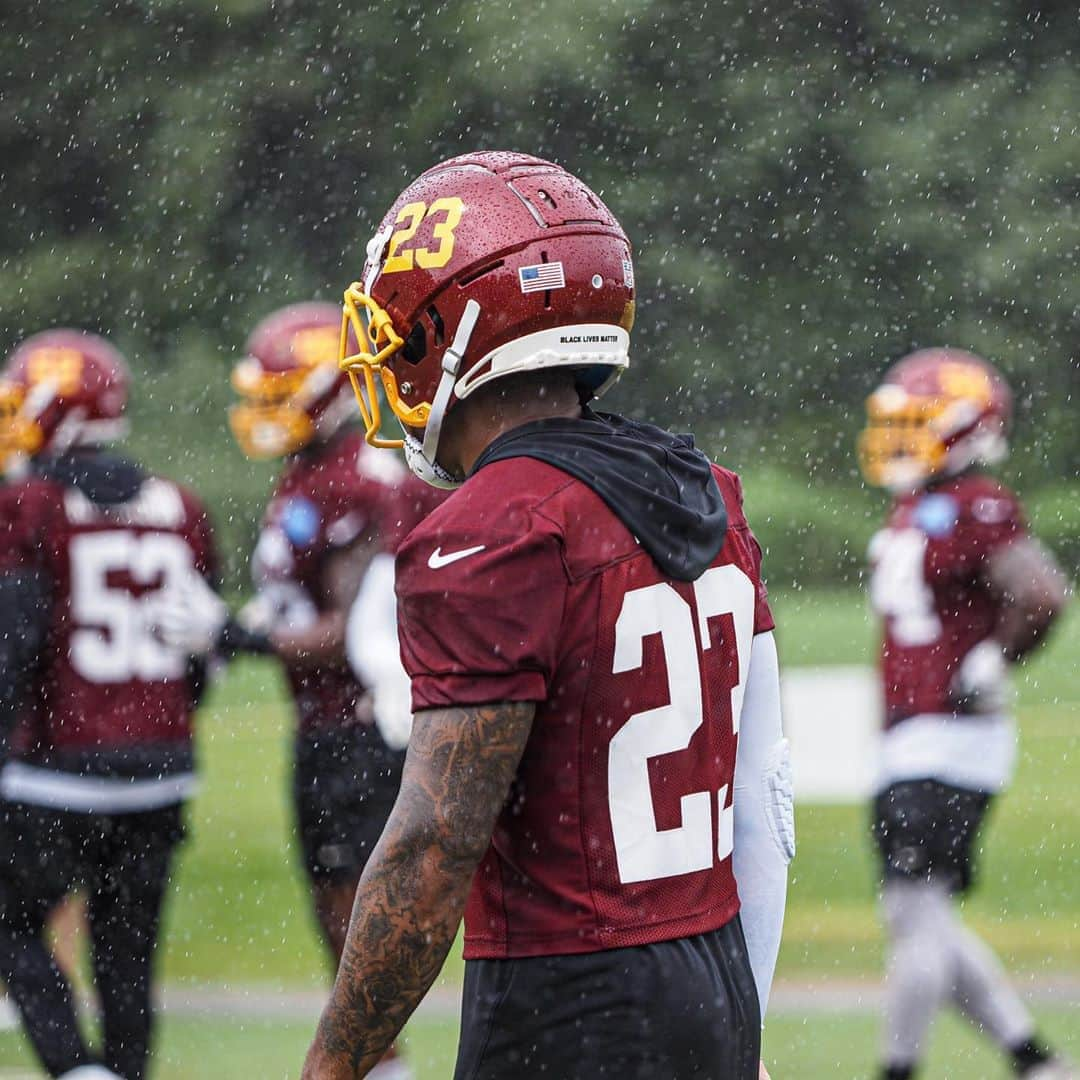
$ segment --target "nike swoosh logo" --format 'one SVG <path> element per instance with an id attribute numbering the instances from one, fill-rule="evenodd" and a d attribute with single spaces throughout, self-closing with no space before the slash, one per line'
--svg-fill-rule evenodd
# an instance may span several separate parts
<path id="1" fill-rule="evenodd" d="M 443 554 L 439 546 L 429 555 L 428 566 L 432 569 L 439 569 L 459 560 L 484 550 L 487 545 L 480 545 L 473 547 Z"/>

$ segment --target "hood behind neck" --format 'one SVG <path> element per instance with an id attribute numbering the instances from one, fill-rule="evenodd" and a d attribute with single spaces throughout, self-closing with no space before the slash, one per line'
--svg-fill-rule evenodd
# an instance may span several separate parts
<path id="1" fill-rule="evenodd" d="M 492 462 L 522 456 L 542 461 L 580 480 L 598 495 L 641 544 L 667 577 L 693 582 L 709 567 L 724 544 L 727 528 L 727 512 L 709 460 L 695 447 L 692 436 L 675 434 L 650 424 L 585 409 L 580 418 L 557 418 L 530 422 L 498 437 L 483 452 L 472 469 L 473 474 Z"/>
<path id="2" fill-rule="evenodd" d="M 94 503 L 103 506 L 118 505 L 128 501 L 137 494 L 146 476 L 143 468 L 129 460 L 100 450 L 78 449 L 56 456 L 42 459 L 37 467 L 37 474 L 65 485 L 75 487 Z"/>

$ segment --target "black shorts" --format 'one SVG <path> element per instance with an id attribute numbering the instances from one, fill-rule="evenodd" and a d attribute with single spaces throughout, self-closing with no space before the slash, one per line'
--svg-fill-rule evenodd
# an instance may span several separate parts
<path id="1" fill-rule="evenodd" d="M 294 794 L 298 829 L 305 867 L 313 880 L 335 882 L 357 882 L 386 822 L 400 786 L 405 751 L 390 750 L 374 727 L 356 725 L 345 728 L 299 734 L 295 745 Z"/>
<path id="2" fill-rule="evenodd" d="M 466 962 L 461 1034 L 454 1080 L 590 1080 L 602 1076 L 627 1080 L 757 1080 L 760 1051 L 760 1012 L 741 925 L 737 917 L 719 931 L 642 946 L 577 955 L 504 960 L 475 960 Z"/>
<path id="3" fill-rule="evenodd" d="M 876 797 L 873 809 L 873 831 L 881 858 L 884 878 L 919 879 L 944 883 L 954 894 L 966 891 L 973 883 L 977 835 L 991 801 L 989 793 L 951 786 L 934 780 L 895 782 Z"/>
<path id="4" fill-rule="evenodd" d="M 122 814 L 75 813 L 22 803 L 0 803 L 0 921 L 32 931 L 48 913 L 67 893 L 82 889 L 91 895 L 104 892 L 127 897 L 132 904 L 145 901 L 155 907 L 168 879 L 174 850 L 185 834 L 182 804 Z"/>

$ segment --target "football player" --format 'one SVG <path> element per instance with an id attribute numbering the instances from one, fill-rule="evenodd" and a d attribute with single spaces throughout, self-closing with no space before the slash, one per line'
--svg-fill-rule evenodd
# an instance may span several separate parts
<path id="1" fill-rule="evenodd" d="M 317 918 L 335 965 L 340 959 L 357 883 L 364 864 L 382 829 L 398 789 L 403 759 L 401 748 L 390 748 L 373 723 L 364 688 L 350 670 L 344 649 L 347 615 L 373 555 L 384 541 L 379 531 L 396 481 L 408 473 L 397 463 L 371 451 L 354 421 L 356 410 L 348 378 L 337 364 L 341 311 L 334 305 L 311 302 L 290 305 L 266 317 L 251 332 L 244 357 L 234 368 L 232 381 L 240 399 L 230 412 L 230 424 L 241 449 L 251 458 L 284 458 L 284 468 L 269 501 L 251 561 L 256 597 L 233 620 L 216 594 L 206 590 L 171 595 L 160 611 L 164 638 L 197 654 L 235 655 L 240 652 L 271 655 L 282 661 L 297 713 L 293 791 L 300 842 Z M 407 1075 L 402 1062 L 387 1063 L 379 1073 L 380 1080 Z"/>
<path id="2" fill-rule="evenodd" d="M 1041 643 L 1066 600 L 1066 583 L 1052 556 L 1029 532 L 1018 498 L 985 471 L 1005 456 L 1011 412 L 1011 394 L 1002 376 L 985 360 L 957 349 L 935 348 L 912 353 L 893 366 L 868 401 L 869 422 L 859 441 L 861 464 L 867 480 L 895 497 L 886 524 L 871 543 L 871 601 L 884 626 L 881 666 L 885 712 L 880 778 L 872 816 L 884 877 L 882 900 L 888 937 L 888 971 L 882 1077 L 899 1080 L 915 1075 L 933 1016 L 947 1003 L 954 1004 L 1009 1055 L 1018 1075 L 1047 1078 L 1072 1075 L 1036 1037 L 1034 1023 L 989 948 L 961 923 L 952 900 L 971 886 L 979 830 L 993 797 L 1005 788 L 1013 770 L 1016 735 L 1008 690 L 1008 670 Z"/>
<path id="3" fill-rule="evenodd" d="M 58 329 L 28 338 L 9 357 L 0 386 L 0 446 L 27 462 L 26 478 L 5 487 L 0 499 L 0 638 L 7 652 L 2 671 L 9 714 L 20 716 L 19 736 L 0 777 L 0 974 L 19 1008 L 31 1043 L 50 1076 L 142 1078 L 146 1071 L 153 1016 L 150 976 L 174 851 L 184 833 L 183 806 L 195 783 L 190 725 L 202 675 L 184 653 L 165 644 L 153 632 L 155 602 L 163 592 L 214 576 L 215 556 L 206 514 L 194 494 L 104 449 L 123 433 L 129 378 L 125 362 L 100 336 Z M 78 889 L 86 892 L 93 973 L 102 1009 L 103 1039 L 100 1057 L 91 1052 L 79 1031 L 70 988 L 43 940 L 46 918 L 65 896 Z M 20 652 L 18 668 L 8 666 L 12 647 Z"/>
<path id="4" fill-rule="evenodd" d="M 593 410 L 588 405 L 627 365 L 635 292 L 629 241 L 600 198 L 567 170 L 524 154 L 493 152 L 454 158 L 426 172 L 398 197 L 368 248 L 363 275 L 346 293 L 344 323 L 361 341 L 356 352 L 342 333 L 343 363 L 354 377 L 370 443 L 403 447 L 412 470 L 432 484 L 459 489 L 407 536 L 396 557 L 399 634 L 415 712 L 401 792 L 359 886 L 342 965 L 307 1059 L 305 1077 L 366 1076 L 437 976 L 464 913 L 466 970 L 457 1078 L 694 1076 L 748 1080 L 759 1075 L 760 1026 L 778 947 L 793 835 L 786 749 L 780 726 L 776 654 L 756 543 L 744 516 L 738 479 L 707 461 L 689 437 Z M 384 408 L 402 423 L 402 439 L 383 430 Z"/>

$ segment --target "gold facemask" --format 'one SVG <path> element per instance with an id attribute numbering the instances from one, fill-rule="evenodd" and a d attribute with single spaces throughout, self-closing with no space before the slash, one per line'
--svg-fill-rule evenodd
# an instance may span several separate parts
<path id="1" fill-rule="evenodd" d="M 902 405 L 888 399 L 892 397 L 889 387 L 870 396 L 867 403 L 868 424 L 860 434 L 857 448 L 860 468 L 867 482 L 875 486 L 890 487 L 900 479 L 917 483 L 939 471 L 945 463 L 946 447 L 933 427 L 934 422 L 942 413 L 944 403 L 936 399 L 906 397 Z"/>
<path id="2" fill-rule="evenodd" d="M 425 428 L 432 406 L 426 402 L 410 407 L 400 398 L 396 376 L 386 365 L 387 361 L 403 347 L 404 340 L 394 327 L 390 315 L 365 293 L 362 284 L 355 282 L 345 291 L 339 351 L 340 367 L 348 373 L 364 422 L 366 441 L 372 446 L 382 448 L 401 448 L 403 439 L 383 437 L 379 385 L 391 410 L 402 424 L 418 429 Z M 350 327 L 359 345 L 359 351 L 349 354 L 349 335 Z"/>
<path id="3" fill-rule="evenodd" d="M 44 435 L 39 424 L 25 415 L 24 406 L 27 394 L 23 386 L 13 383 L 0 382 L 0 469 L 5 468 L 13 456 L 20 454 L 31 455 L 38 451 L 44 442 Z"/>
<path id="4" fill-rule="evenodd" d="M 314 424 L 307 412 L 295 402 L 310 374 L 310 368 L 280 373 L 265 373 L 257 363 L 246 361 L 237 365 L 232 374 L 232 385 L 244 400 L 230 408 L 228 416 L 230 427 L 237 442 L 247 457 L 258 460 L 279 457 L 299 450 L 315 436 Z"/>
<path id="5" fill-rule="evenodd" d="M 868 424 L 858 439 L 858 455 L 861 471 L 870 484 L 886 487 L 918 483 L 942 470 L 948 453 L 946 438 L 970 422 L 992 401 L 993 383 L 984 370 L 970 363 L 943 363 L 938 377 L 942 392 L 938 395 L 910 395 L 897 385 L 884 385 L 867 399 Z"/>

